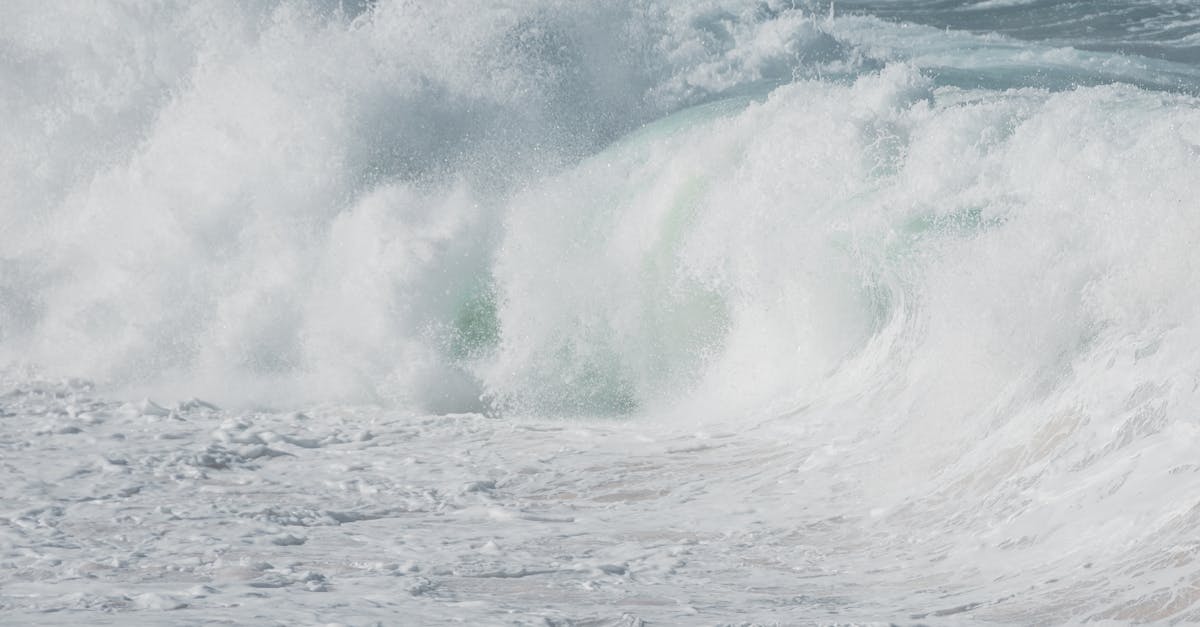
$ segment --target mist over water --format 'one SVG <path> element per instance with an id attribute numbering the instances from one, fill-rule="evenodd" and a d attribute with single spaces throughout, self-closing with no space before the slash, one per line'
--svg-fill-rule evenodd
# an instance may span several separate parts
<path id="1" fill-rule="evenodd" d="M 882 586 L 878 599 L 905 598 L 921 581 L 890 579 L 913 553 L 970 582 L 998 607 L 987 621 L 1194 619 L 1200 389 L 1200 67 L 1200 9 L 1192 2 L 751 2 L 742 0 L 472 3 L 268 1 L 251 2 L 6 2 L 0 17 L 0 358 L 7 380 L 84 377 L 119 395 L 199 396 L 239 407 L 375 404 L 415 411 L 628 421 L 740 432 L 779 428 L 800 443 L 782 466 L 836 477 L 812 489 L 855 502 L 876 527 L 849 569 Z M 737 485 L 775 495 L 775 480 L 746 471 Z M 1017 591 L 1016 577 L 1035 577 L 1046 587 Z"/>

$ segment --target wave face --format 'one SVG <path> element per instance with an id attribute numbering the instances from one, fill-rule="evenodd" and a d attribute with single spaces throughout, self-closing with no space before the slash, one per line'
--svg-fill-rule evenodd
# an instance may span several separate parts
<path id="1" fill-rule="evenodd" d="M 852 478 L 882 529 L 928 530 L 912 544 L 1000 598 L 1023 594 L 1013 572 L 1045 574 L 1044 614 L 997 613 L 996 621 L 1196 619 L 1195 532 L 1200 522 L 1195 444 L 1200 438 L 1200 210 L 1200 5 L 1190 2 L 1095 1 L 753 2 L 739 0 L 477 3 L 267 1 L 236 3 L 204 1 L 160 4 L 8 2 L 0 9 L 0 234 L 0 357 L 9 377 L 81 376 L 123 393 L 193 394 L 250 405 L 381 402 L 419 411 L 485 411 L 511 415 L 602 416 L 756 429 L 772 423 L 825 446 L 788 462 Z M 888 572 L 894 546 L 859 565 Z M 1058 578 L 1096 563 L 1104 578 Z M 1095 614 L 1078 613 L 1111 592 L 1114 603 Z"/>

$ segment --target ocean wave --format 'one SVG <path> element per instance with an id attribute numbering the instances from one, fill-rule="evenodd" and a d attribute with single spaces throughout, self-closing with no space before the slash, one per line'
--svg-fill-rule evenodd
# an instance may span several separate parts
<path id="1" fill-rule="evenodd" d="M 1186 315 L 1146 320 L 1187 304 L 1171 289 L 1133 299 L 1160 309 L 1129 311 L 1121 292 L 1159 284 L 1146 259 L 1173 269 L 1182 261 L 1152 251 L 1175 250 L 1192 223 L 1187 211 L 1197 150 L 1196 103 L 1175 87 L 1194 84 L 1190 68 L 1178 64 L 891 22 L 821 6 L 726 1 L 676 4 L 631 1 L 602 7 L 550 2 L 467 10 L 464 5 L 281 3 L 137 9 L 103 2 L 85 9 L 15 5 L 3 38 L 7 86 L 2 224 L 10 242 L 0 258 L 0 346 L 5 360 L 134 390 L 187 389 L 230 402 L 370 400 L 444 410 L 626 415 L 711 402 L 732 412 L 800 404 L 819 391 L 847 387 L 865 399 L 883 375 L 912 383 L 915 371 L 947 382 L 944 397 L 997 398 L 1021 376 L 1048 387 L 1105 333 L 1142 337 L 1148 329 L 1187 329 Z M 1047 267 L 1068 272 L 1050 282 L 1033 275 Z"/>

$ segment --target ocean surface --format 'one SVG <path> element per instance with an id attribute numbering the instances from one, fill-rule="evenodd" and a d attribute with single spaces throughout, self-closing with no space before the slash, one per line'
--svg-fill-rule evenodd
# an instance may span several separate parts
<path id="1" fill-rule="evenodd" d="M 24 624 L 818 624 L 1027 624 L 1200 622 L 1200 3 L 1193 0 L 675 0 L 428 2 L 417 0 L 7 1 L 0 5 L 0 621 Z"/>

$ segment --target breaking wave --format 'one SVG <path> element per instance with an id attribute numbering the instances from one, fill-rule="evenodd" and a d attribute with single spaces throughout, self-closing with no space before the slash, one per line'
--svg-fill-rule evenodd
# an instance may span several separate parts
<path id="1" fill-rule="evenodd" d="M 1196 69 L 1187 63 L 1197 27 L 1176 4 L 1118 27 L 1173 53 L 1143 57 L 1075 38 L 1084 15 L 1049 34 L 1020 28 L 976 33 L 981 13 L 1004 25 L 1014 3 L 910 3 L 906 13 L 891 3 L 628 2 L 599 5 L 549 1 L 519 4 L 272 2 L 175 6 L 11 4 L 0 29 L 4 85 L 0 275 L 0 355 L 11 369 L 84 377 L 126 390 L 185 390 L 230 402 L 386 402 L 420 409 L 578 415 L 694 412 L 772 415 L 823 401 L 867 415 L 918 416 L 939 432 L 945 418 L 972 430 L 1024 412 L 1115 417 L 1159 406 L 1166 422 L 1190 406 L 1197 339 L 1195 274 L 1200 123 Z"/>
<path id="2" fill-rule="evenodd" d="M 844 478 L 877 525 L 858 564 L 878 578 L 917 559 L 903 547 L 919 547 L 947 578 L 977 582 L 992 600 L 1043 594 L 1036 603 L 1011 603 L 987 615 L 996 621 L 1196 619 L 1196 550 L 1200 384 L 1200 69 L 1200 15 L 1192 2 L 762 2 L 740 0 L 480 3 L 264 1 L 145 4 L 8 2 L 0 12 L 0 356 L 8 377 L 80 376 L 123 394 L 199 395 L 233 404 L 383 403 L 415 411 L 601 417 L 750 430 L 773 424 L 805 446 L 736 480 L 775 495 L 781 474 L 819 467 L 807 494 L 836 493 Z"/>

